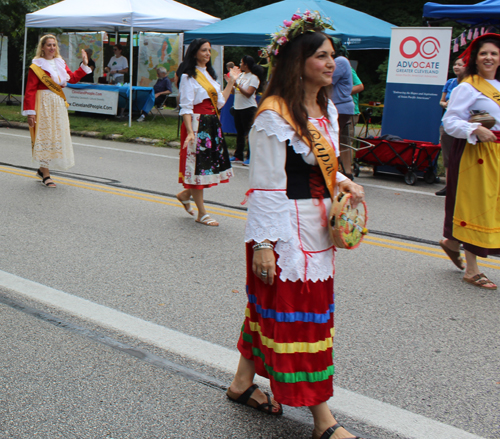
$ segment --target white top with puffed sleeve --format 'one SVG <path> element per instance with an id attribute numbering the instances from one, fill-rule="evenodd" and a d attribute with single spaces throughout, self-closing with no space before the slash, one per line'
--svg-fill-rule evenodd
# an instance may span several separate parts
<path id="1" fill-rule="evenodd" d="M 453 137 L 465 139 L 472 144 L 476 144 L 477 138 L 473 131 L 477 129 L 480 125 L 479 123 L 469 123 L 468 120 L 471 117 L 470 110 L 485 110 L 498 121 L 491 130 L 500 130 L 500 106 L 491 99 L 487 97 L 470 84 L 462 82 L 452 91 L 446 112 L 443 117 L 442 121 L 446 133 Z M 500 82 L 496 80 L 486 80 L 492 85 L 500 92 Z"/>
<path id="2" fill-rule="evenodd" d="M 183 74 L 180 83 L 180 91 L 179 89 L 181 111 L 179 113 L 181 116 L 185 114 L 193 114 L 193 107 L 207 99 L 210 99 L 208 93 L 194 77 L 190 77 L 186 74 Z M 220 110 L 225 104 L 225 100 L 222 94 L 220 85 L 213 79 L 207 71 L 206 67 L 202 67 L 196 66 L 197 74 L 203 74 L 210 82 L 214 87 L 218 95 L 218 101 L 217 106 Z"/>

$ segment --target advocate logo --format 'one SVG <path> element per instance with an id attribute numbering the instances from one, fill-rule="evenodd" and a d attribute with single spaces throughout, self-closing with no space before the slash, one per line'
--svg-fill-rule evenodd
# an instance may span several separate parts
<path id="1" fill-rule="evenodd" d="M 425 59 L 431 59 L 435 57 L 439 54 L 440 46 L 439 40 L 434 37 L 426 37 L 419 41 L 416 37 L 410 36 L 402 40 L 400 44 L 399 50 L 401 55 L 406 59 L 410 59 L 414 58 L 419 55 Z"/>
<path id="2" fill-rule="evenodd" d="M 416 37 L 410 36 L 402 40 L 399 47 L 399 51 L 402 57 L 406 59 L 398 62 L 396 68 L 396 74 L 427 75 L 425 74 L 435 75 L 439 73 L 440 64 L 439 61 L 430 61 L 431 59 L 436 57 L 439 53 L 440 47 L 440 41 L 434 37 L 426 37 L 419 41 Z"/>

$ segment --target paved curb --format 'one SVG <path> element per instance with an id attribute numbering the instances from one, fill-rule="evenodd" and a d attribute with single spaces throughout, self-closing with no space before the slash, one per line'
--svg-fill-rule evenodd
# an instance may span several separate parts
<path id="1" fill-rule="evenodd" d="M 94 131 L 79 131 L 71 130 L 71 134 L 75 136 L 87 137 L 92 138 L 100 138 L 108 140 L 118 140 L 124 135 L 116 134 L 111 134 L 100 137 L 101 133 Z M 142 144 L 155 145 L 165 142 L 161 139 L 154 139 L 142 137 L 138 137 L 133 139 L 128 139 L 127 142 Z M 0 127 L 8 127 L 13 128 L 24 129 L 28 130 L 29 128 L 28 124 L 24 122 L 8 121 L 10 122 L 0 121 Z M 168 147 L 175 148 L 180 148 L 180 142 L 176 141 L 171 141 L 164 144 Z"/>

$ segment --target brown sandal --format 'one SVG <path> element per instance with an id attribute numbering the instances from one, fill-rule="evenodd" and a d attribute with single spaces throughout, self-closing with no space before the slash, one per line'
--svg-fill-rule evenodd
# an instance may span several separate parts
<path id="1" fill-rule="evenodd" d="M 313 434 L 312 438 L 315 439 L 329 439 L 335 432 L 338 428 L 342 428 L 343 426 L 337 423 L 333 426 L 328 428 L 321 436 L 317 436 L 314 430 L 313 429 Z M 352 438 L 347 438 L 350 439 L 364 439 L 358 436 L 356 436 Z"/>
<path id="2" fill-rule="evenodd" d="M 471 278 L 468 278 L 464 277 L 463 280 L 468 283 L 477 287 L 490 290 L 497 290 L 497 285 L 490 281 L 485 274 L 481 273 L 476 275 Z M 485 286 L 488 285 L 488 284 L 493 286 Z"/>
<path id="3" fill-rule="evenodd" d="M 450 259 L 459 269 L 464 270 L 465 268 L 465 263 L 460 253 L 460 251 L 454 251 L 450 249 L 445 245 L 444 240 L 440 240 L 439 243 L 440 246 L 444 251 Z"/>
<path id="4" fill-rule="evenodd" d="M 279 402 L 279 411 L 272 411 L 275 407 L 272 403 L 272 399 L 268 393 L 264 392 L 267 398 L 267 402 L 259 404 L 255 399 L 251 398 L 252 395 L 258 387 L 255 383 L 244 392 L 240 395 L 236 394 L 229 389 L 227 390 L 226 395 L 231 401 L 251 407 L 259 411 L 261 411 L 267 414 L 277 416 L 283 413 L 282 405 Z"/>

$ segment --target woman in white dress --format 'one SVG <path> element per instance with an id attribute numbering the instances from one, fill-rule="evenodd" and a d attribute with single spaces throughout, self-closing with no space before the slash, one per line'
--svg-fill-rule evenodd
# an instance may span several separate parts
<path id="1" fill-rule="evenodd" d="M 456 138 L 450 153 L 447 182 L 444 234 L 445 239 L 440 241 L 440 245 L 456 266 L 461 269 L 465 269 L 464 281 L 478 287 L 491 290 L 497 289 L 497 285 L 489 279 L 478 267 L 477 258 L 500 253 L 500 69 L 500 34 L 484 34 L 473 41 L 462 56 L 466 63 L 466 77 L 452 92 L 443 123 L 446 133 Z M 476 122 L 469 122 L 472 112 L 486 111 L 497 120 L 490 130 Z M 465 250 L 466 265 L 460 254 L 460 242 Z"/>
<path id="2" fill-rule="evenodd" d="M 48 189 L 57 187 L 50 176 L 49 167 L 53 169 L 66 170 L 74 166 L 74 155 L 71 139 L 66 99 L 62 90 L 68 83 L 76 83 L 92 70 L 87 66 L 88 61 L 87 52 L 81 50 L 82 64 L 74 73 L 69 69 L 60 55 L 56 38 L 52 35 L 45 35 L 40 39 L 35 57 L 29 69 L 23 108 L 23 115 L 27 116 L 32 139 L 32 162 L 38 166 L 37 175 Z"/>

